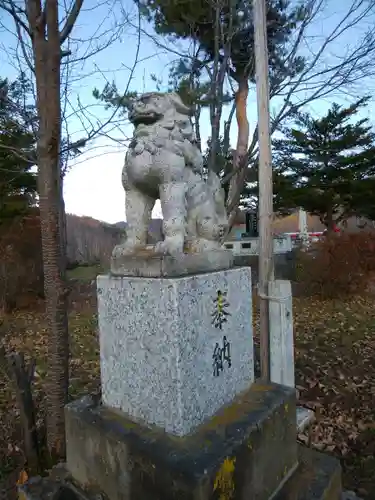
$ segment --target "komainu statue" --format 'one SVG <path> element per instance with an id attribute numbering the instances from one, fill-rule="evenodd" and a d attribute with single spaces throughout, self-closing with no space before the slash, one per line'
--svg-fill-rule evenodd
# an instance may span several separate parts
<path id="1" fill-rule="evenodd" d="M 122 173 L 122 182 L 126 195 L 127 238 L 123 243 L 115 247 L 113 253 L 114 258 L 133 253 L 146 247 L 147 235 L 152 210 L 156 200 L 160 199 L 163 218 L 164 241 L 156 243 L 154 251 L 166 255 L 173 255 L 188 249 L 192 252 L 221 249 L 220 239 L 227 225 L 224 197 L 218 176 L 211 172 L 206 183 L 201 177 L 203 158 L 196 144 L 194 134 L 189 117 L 190 111 L 176 93 L 145 93 L 132 101 L 128 116 L 135 128 L 133 137 L 127 152 Z"/>

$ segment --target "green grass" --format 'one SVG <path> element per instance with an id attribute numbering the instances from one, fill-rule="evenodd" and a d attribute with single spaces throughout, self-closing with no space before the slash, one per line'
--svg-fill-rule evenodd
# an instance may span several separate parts
<path id="1" fill-rule="evenodd" d="M 98 274 L 105 272 L 101 265 L 93 265 L 91 266 L 79 266 L 73 269 L 67 271 L 67 275 L 68 279 L 71 279 L 83 281 L 90 281 L 96 278 Z"/>

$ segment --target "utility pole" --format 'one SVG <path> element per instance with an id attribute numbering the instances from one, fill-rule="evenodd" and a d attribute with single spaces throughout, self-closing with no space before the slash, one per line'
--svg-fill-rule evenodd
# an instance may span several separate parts
<path id="1" fill-rule="evenodd" d="M 266 9 L 265 0 L 253 0 L 256 79 L 257 98 L 258 120 L 259 154 L 258 178 L 259 200 L 259 283 L 260 311 L 260 333 L 261 375 L 263 380 L 270 381 L 270 339 L 269 316 L 268 283 L 274 280 L 273 246 L 272 224 L 273 212 L 272 156 L 271 152 L 270 129 L 268 61 L 267 35 L 266 24 Z"/>
<path id="2" fill-rule="evenodd" d="M 307 223 L 307 216 L 306 212 L 303 208 L 299 208 L 298 216 L 299 236 L 301 240 L 303 248 L 307 246 L 309 241 Z"/>

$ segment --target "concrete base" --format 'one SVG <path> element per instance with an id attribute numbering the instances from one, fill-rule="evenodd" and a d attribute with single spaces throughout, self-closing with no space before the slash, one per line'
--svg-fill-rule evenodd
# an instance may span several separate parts
<path id="1" fill-rule="evenodd" d="M 111 450 L 116 451 L 112 441 L 119 434 L 116 428 L 112 434 L 109 429 L 103 435 L 103 441 L 98 445 L 104 447 L 109 446 L 105 454 L 98 457 L 102 460 L 101 465 L 96 462 L 94 473 L 102 469 L 101 474 L 94 483 L 88 478 L 86 469 L 89 465 L 89 460 L 81 450 L 85 448 L 80 441 L 69 445 L 69 456 L 70 464 L 76 460 L 74 480 L 64 464 L 54 467 L 48 477 L 34 477 L 19 488 L 20 498 L 27 500 L 93 500 L 104 499 L 104 494 L 98 494 L 97 484 L 104 474 L 103 470 L 111 471 L 119 455 L 112 460 L 107 461 Z M 304 446 L 298 445 L 298 468 L 288 476 L 284 476 L 276 491 L 271 496 L 271 500 L 361 500 L 352 492 L 341 492 L 341 468 L 338 459 L 316 452 Z M 91 420 L 96 411 L 96 405 L 89 397 L 73 404 L 67 409 L 73 430 L 79 433 L 79 422 L 86 438 L 89 436 L 89 447 L 93 438 L 98 443 L 97 433 L 90 431 L 90 426 L 95 425 Z M 213 487 L 217 486 L 214 495 L 215 500 L 222 498 L 248 500 L 263 498 L 262 496 L 255 496 L 247 490 L 244 498 L 236 483 L 234 489 L 219 490 L 219 484 L 231 485 L 230 481 L 225 484 L 225 479 L 230 479 L 231 463 L 234 465 L 233 482 L 239 478 L 237 462 L 224 461 L 227 467 L 220 470 L 223 482 L 217 481 L 218 473 L 212 486 L 212 469 L 207 470 L 206 478 L 201 479 L 203 485 L 205 480 Z M 145 436 L 142 442 L 137 438 L 132 440 L 131 436 L 137 436 L 136 427 L 133 433 L 128 430 L 128 447 L 132 455 L 136 454 L 136 450 L 144 454 L 151 450 L 149 443 L 150 436 Z M 261 438 L 267 430 L 262 426 L 257 440 L 254 440 L 254 449 L 261 459 L 258 468 L 265 464 L 264 457 L 268 455 L 260 450 Z M 151 468 L 152 477 L 155 482 L 156 473 L 165 474 L 162 463 L 155 460 L 155 469 Z M 207 486 L 207 495 L 190 496 L 196 500 L 204 500 L 212 497 L 212 490 Z M 142 466 L 135 475 L 135 481 L 140 481 L 139 474 L 144 470 L 147 478 L 147 469 L 142 469 L 149 461 L 137 462 Z M 114 498 L 133 498 L 129 492 L 133 483 L 129 483 L 124 491 L 127 496 L 118 496 Z M 140 500 L 162 498 L 151 494 L 141 496 Z M 82 474 L 87 476 L 84 485 L 77 484 L 77 476 L 82 480 Z M 173 458 L 164 457 L 164 464 L 173 463 Z M 85 460 L 82 464 L 77 462 L 77 453 Z M 184 448 L 182 443 L 188 444 L 183 440 L 180 445 L 179 457 Z M 119 487 L 120 475 L 114 484 Z M 166 498 L 173 498 L 173 489 Z M 206 442 L 201 448 L 210 448 Z M 225 447 L 221 452 L 221 457 L 226 452 Z M 303 415 L 297 411 L 297 419 Z M 175 439 L 172 446 L 176 446 Z M 127 469 L 123 473 L 130 473 Z M 68 438 L 75 437 L 69 434 Z M 253 472 L 256 464 L 253 463 Z M 102 416 L 98 423 L 102 421 Z"/>
<path id="2" fill-rule="evenodd" d="M 273 500 L 342 500 L 341 469 L 340 463 L 336 458 L 314 451 L 309 448 L 299 445 L 298 450 L 299 466 L 294 475 L 285 484 L 281 489 L 273 498 Z"/>
<path id="3" fill-rule="evenodd" d="M 66 406 L 67 467 L 75 483 L 86 490 L 104 493 L 111 500 L 216 500 L 220 499 L 237 500 L 243 499 L 268 500 L 294 471 L 297 463 L 295 391 L 278 385 L 263 386 L 257 383 L 252 385 L 249 391 L 237 397 L 231 405 L 221 410 L 207 423 L 200 426 L 194 434 L 180 438 L 169 435 L 157 428 L 152 429 L 143 427 L 120 414 L 106 409 L 89 397 Z"/>
<path id="4" fill-rule="evenodd" d="M 352 492 L 341 492 L 341 469 L 339 461 L 324 454 L 316 452 L 299 444 L 298 449 L 299 466 L 292 476 L 272 498 L 272 500 L 361 500 Z M 87 492 L 72 484 L 71 479 L 67 474 L 62 478 L 56 479 L 55 474 L 45 478 L 34 478 L 19 488 L 23 499 L 28 500 L 99 500 L 99 495 Z M 245 500 L 252 500 L 253 496 L 248 496 Z"/>
<path id="5" fill-rule="evenodd" d="M 156 253 L 151 248 L 135 253 L 111 259 L 111 273 L 115 276 L 152 277 L 158 278 L 163 277 L 179 277 L 204 272 L 210 272 L 229 269 L 233 266 L 234 257 L 232 251 L 223 249 L 215 250 L 208 250 L 204 252 L 178 254 L 175 256 L 164 255 Z"/>

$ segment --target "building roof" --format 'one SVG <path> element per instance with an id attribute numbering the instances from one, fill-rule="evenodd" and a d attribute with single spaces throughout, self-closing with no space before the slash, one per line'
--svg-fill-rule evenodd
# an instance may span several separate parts
<path id="1" fill-rule="evenodd" d="M 273 230 L 274 234 L 285 233 L 291 233 L 299 231 L 299 217 L 298 212 L 288 216 L 282 217 L 275 217 L 273 224 Z M 308 232 L 323 232 L 326 228 L 320 221 L 319 217 L 308 214 L 306 215 L 307 229 Z"/>

